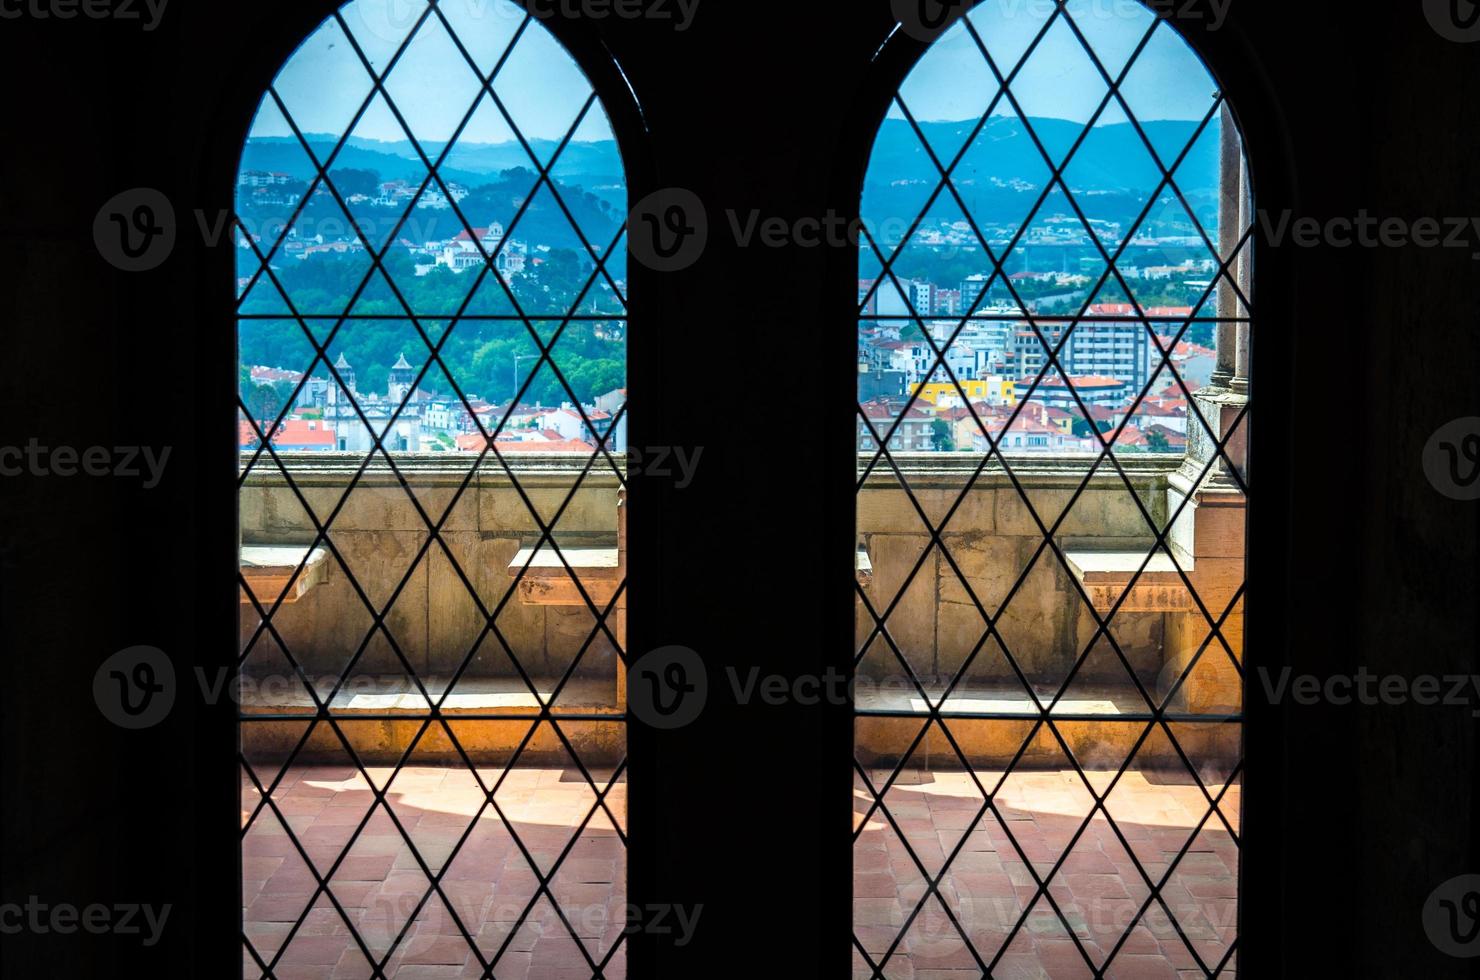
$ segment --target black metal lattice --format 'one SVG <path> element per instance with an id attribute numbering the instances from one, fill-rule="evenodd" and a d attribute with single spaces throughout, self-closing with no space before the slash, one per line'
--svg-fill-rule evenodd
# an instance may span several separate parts
<path id="1" fill-rule="evenodd" d="M 440 902 L 484 977 L 492 977 L 521 927 L 544 899 L 595 978 L 605 976 L 622 946 L 620 935 L 605 952 L 591 947 L 572 924 L 550 886 L 592 819 L 603 813 L 625 847 L 626 831 L 608 799 L 627 771 L 624 759 L 599 783 L 563 727 L 588 722 L 626 722 L 623 711 L 594 714 L 560 710 L 557 703 L 592 643 L 602 636 L 625 664 L 626 654 L 608 623 L 626 588 L 621 581 L 607 603 L 596 603 L 556 540 L 554 530 L 599 460 L 625 486 L 624 473 L 606 445 L 626 412 L 619 408 L 553 514 L 546 521 L 494 441 L 543 366 L 555 376 L 588 433 L 598 433 L 558 363 L 555 349 L 568 325 L 590 319 L 625 323 L 625 313 L 588 317 L 581 308 L 598 282 L 603 280 L 625 312 L 625 297 L 606 267 L 625 236 L 625 225 L 600 250 L 591 243 L 550 174 L 591 111 L 600 111 L 593 91 L 545 162 L 522 132 L 495 86 L 503 68 L 530 30 L 541 30 L 525 12 L 496 62 L 485 72 L 436 0 L 428 0 L 382 70 L 378 72 L 341 10 L 331 20 L 370 80 L 371 88 L 329 153 L 320 158 L 275 87 L 263 102 L 279 111 L 316 172 L 279 237 L 263 252 L 239 216 L 234 225 L 259 265 L 239 291 L 239 320 L 292 319 L 314 354 L 275 420 L 264 427 L 243 402 L 242 413 L 259 445 L 244 460 L 238 487 L 268 460 L 314 526 L 315 538 L 278 596 L 256 596 L 244 576 L 240 587 L 260 621 L 244 644 L 238 664 L 245 665 L 263 637 L 270 637 L 313 706 L 303 713 L 241 713 L 242 724 L 303 724 L 303 732 L 276 772 L 259 773 L 243 752 L 242 769 L 259 798 L 242 827 L 243 841 L 270 813 L 313 878 L 314 892 L 272 956 L 263 955 L 244 931 L 244 953 L 264 977 L 277 977 L 285 955 L 322 898 L 333 909 L 371 977 L 383 977 L 428 902 Z M 447 521 L 491 453 L 539 531 L 534 550 L 550 549 L 595 621 L 549 696 L 544 698 L 499 625 L 498 619 L 528 571 L 528 564 L 518 570 L 498 602 L 487 605 L 443 534 Z M 321 520 L 272 440 L 318 365 L 323 365 L 374 443 L 327 514 Z M 440 515 L 427 511 L 384 441 L 435 364 L 441 371 L 484 442 Z M 440 170 L 480 105 L 493 105 L 527 155 L 536 176 L 499 243 L 489 252 L 446 184 Z M 343 326 L 362 316 L 354 311 L 373 281 L 386 287 L 401 312 L 370 317 L 409 324 L 430 355 L 385 425 L 377 430 L 327 353 Z M 438 697 L 429 692 L 386 620 L 434 542 L 476 608 L 482 626 Z M 329 172 L 377 96 L 390 111 L 428 173 L 389 235 L 372 237 L 362 228 Z M 331 688 L 321 694 L 273 620 L 303 574 L 314 548 L 329 551 L 371 622 Z M 378 458 L 396 479 L 428 532 L 385 603 L 372 601 L 331 532 L 351 496 Z M 398 234 L 429 187 L 440 192 L 479 253 L 480 269 L 458 311 L 415 310 L 384 262 Z M 300 310 L 271 265 L 309 202 L 319 191 L 330 195 L 369 256 L 369 268 L 343 310 L 330 315 Z M 298 837 L 276 794 L 315 732 L 327 727 L 373 799 L 332 862 L 322 869 Z M 390 820 L 426 881 L 426 888 L 383 952 L 372 950 L 336 893 L 332 879 L 378 813 Z M 496 949 L 485 950 L 450 900 L 444 879 L 486 812 L 496 815 L 533 875 L 534 891 Z M 540 731 L 553 733 L 593 797 L 589 811 L 550 865 L 544 868 L 500 804 L 499 793 Z M 445 738 L 477 785 L 484 801 L 438 869 L 422 852 L 386 797 L 419 746 L 433 732 Z M 594 268 L 569 310 L 526 310 L 496 261 L 541 190 L 555 202 Z M 385 86 L 413 40 L 433 31 L 444 32 L 478 82 L 478 92 L 454 132 L 433 159 Z M 487 429 L 443 358 L 443 348 L 460 322 L 493 320 L 522 324 L 539 353 L 537 361 L 496 425 Z M 488 638 L 494 639 L 539 707 L 534 713 L 445 713 L 446 702 Z M 414 712 L 340 714 L 334 702 L 377 635 L 382 637 L 421 700 Z M 381 721 L 412 722 L 416 732 L 384 779 L 375 780 L 344 731 L 347 724 Z M 514 722 L 528 727 L 509 760 L 491 780 L 476 765 L 454 731 L 459 722 Z M 485 282 L 492 280 L 515 312 L 510 316 L 479 315 L 469 309 Z M 245 306 L 266 283 L 287 314 L 250 312 Z M 330 324 L 321 340 L 310 323 Z M 546 340 L 536 324 L 556 324 Z"/>
<path id="2" fill-rule="evenodd" d="M 901 93 L 894 100 L 940 180 L 892 253 L 864 229 L 864 254 L 882 267 L 860 304 L 859 322 L 894 320 L 915 325 L 933 357 L 927 380 L 942 371 L 989 447 L 942 517 L 932 519 L 889 446 L 925 388 L 918 387 L 883 432 L 859 405 L 860 424 L 875 450 L 860 461 L 859 491 L 881 463 L 891 471 L 930 539 L 887 604 L 877 608 L 860 584 L 856 595 L 872 626 L 854 656 L 858 668 L 877 640 L 885 645 L 925 710 L 860 707 L 857 719 L 914 719 L 921 726 L 880 786 L 858 759 L 854 766 L 868 805 L 854 832 L 857 842 L 875 813 L 882 817 L 924 882 L 924 890 L 882 955 L 854 935 L 860 971 L 882 978 L 931 901 L 972 961 L 951 966 L 992 976 L 1041 903 L 1047 903 L 1091 976 L 1104 977 L 1154 904 L 1164 912 L 1201 975 L 1232 975 L 1236 937 L 1215 961 L 1204 959 L 1162 894 L 1199 835 L 1215 816 L 1236 846 L 1239 838 L 1222 805 L 1243 770 L 1238 761 L 1220 784 L 1208 785 L 1172 730 L 1178 724 L 1242 725 L 1242 715 L 1184 714 L 1170 710 L 1173 700 L 1215 642 L 1241 679 L 1244 665 L 1222 631 L 1245 595 L 1241 584 L 1222 611 L 1209 610 L 1167 539 L 1192 497 L 1189 493 L 1163 525 L 1148 511 L 1116 451 L 1116 444 L 1164 371 L 1213 445 L 1210 457 L 1191 485 L 1200 487 L 1217 465 L 1247 498 L 1247 483 L 1228 455 L 1228 444 L 1247 422 L 1247 401 L 1220 438 L 1201 412 L 1170 357 L 1193 323 L 1250 325 L 1253 307 L 1232 271 L 1250 241 L 1253 228 L 1245 228 L 1230 253 L 1222 256 L 1173 177 L 1224 105 L 1220 93 L 1176 159 L 1165 163 L 1120 89 L 1157 31 L 1170 29 L 1154 18 L 1120 71 L 1112 76 L 1064 1 L 1058 0 L 1011 70 L 1004 75 L 971 15 L 957 21 L 995 80 L 998 90 L 951 160 L 942 160 Z M 1042 699 L 998 626 L 1045 552 L 1070 569 L 1057 534 L 1101 468 L 1109 469 L 1128 492 L 1155 541 L 1109 611 L 1102 616 L 1075 575 L 1065 575 L 1096 627 L 1050 699 Z M 1100 447 L 1057 518 L 1046 524 L 1000 444 L 1050 373 L 1057 373 Z M 1169 317 L 1148 315 L 1117 266 L 1127 248 L 1165 193 L 1171 195 L 1193 225 L 1217 268 L 1211 282 L 1169 343 L 1164 345 L 1153 324 Z M 1163 735 L 1199 790 L 1208 810 L 1158 876 L 1147 869 L 1105 804 L 1153 732 Z M 1050 175 L 1019 229 L 998 255 L 956 186 L 955 170 L 1004 99 L 1046 164 Z M 1209 630 L 1164 697 L 1157 699 L 1145 687 L 1111 628 L 1117 614 L 1158 553 L 1168 557 Z M 1045 362 L 994 438 L 947 359 L 949 350 L 998 281 L 1008 291 L 1017 311 L 989 317 L 1026 325 L 1044 352 Z M 989 467 L 1001 471 L 1021 500 L 1042 540 L 994 611 L 989 610 L 941 536 Z M 1160 174 L 1159 183 L 1113 252 L 1108 250 L 1063 176 L 1098 120 L 1111 105 L 1119 105 Z M 1095 960 L 1049 887 L 1099 814 L 1129 857 L 1148 894 L 1102 962 Z M 1068 318 L 1034 313 L 1003 268 L 1057 187 L 1106 266 L 1081 309 Z M 943 319 L 918 310 L 893 268 L 942 195 L 954 203 L 992 267 L 976 298 L 961 297 L 961 315 L 945 318 L 955 326 L 940 344 L 925 321 Z M 1049 734 L 1094 803 L 1045 874 L 1039 873 L 995 799 L 1042 731 Z M 986 628 L 943 689 L 933 697 L 887 625 L 931 556 L 937 552 Z M 940 889 L 971 835 L 990 814 L 1032 879 L 1033 892 L 996 950 L 980 949 Z M 1070 30 L 1108 89 L 1063 158 L 1056 162 L 1013 91 L 1013 84 L 1056 23 Z M 1144 325 L 1158 360 L 1147 383 L 1113 431 L 1101 432 L 1059 357 L 1080 323 L 1128 319 Z M 932 730 L 939 733 L 980 797 L 980 804 L 936 871 L 927 867 L 886 801 Z M 1102 637 L 1134 685 L 1145 712 L 1077 715 L 1057 709 Z M 989 641 L 994 641 L 1032 705 L 1027 711 L 976 712 L 945 709 Z M 1141 728 L 1133 746 L 1107 784 L 1097 791 L 1059 726 L 1108 721 Z M 1028 725 L 1026 737 L 993 785 L 985 785 L 952 730 L 951 723 L 1009 723 Z M 1089 309 L 1112 279 L 1134 307 L 1133 318 L 1093 315 Z M 898 318 L 869 313 L 869 302 L 888 281 L 909 310 Z M 1200 315 L 1221 288 L 1245 315 Z M 1055 339 L 1044 336 L 1046 324 L 1054 324 Z"/>

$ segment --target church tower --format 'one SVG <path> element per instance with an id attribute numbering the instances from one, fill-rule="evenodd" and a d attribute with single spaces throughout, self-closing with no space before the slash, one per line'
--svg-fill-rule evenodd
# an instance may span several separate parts
<path id="1" fill-rule="evenodd" d="M 394 405 L 398 405 L 405 399 L 412 388 L 416 371 L 407 361 L 403 352 L 390 370 L 388 392 L 390 400 Z"/>
<path id="2" fill-rule="evenodd" d="M 341 352 L 334 366 L 337 373 L 342 380 L 344 386 L 350 394 L 357 394 L 355 372 L 343 353 Z"/>

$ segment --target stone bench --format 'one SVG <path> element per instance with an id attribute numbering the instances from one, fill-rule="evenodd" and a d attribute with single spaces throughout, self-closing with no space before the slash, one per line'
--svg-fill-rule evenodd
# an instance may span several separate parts
<path id="1" fill-rule="evenodd" d="M 328 550 L 323 547 L 242 545 L 239 560 L 241 574 L 258 602 L 265 607 L 271 607 L 282 594 L 284 604 L 295 603 L 311 590 L 326 580 L 330 563 Z M 250 605 L 251 599 L 243 592 L 240 601 Z M 293 588 L 283 595 L 291 579 Z M 300 574 L 293 578 L 300 565 L 304 566 Z"/>
<path id="2" fill-rule="evenodd" d="M 1137 572 L 1141 572 L 1118 611 L 1128 613 L 1188 613 L 1196 611 L 1196 604 L 1176 566 L 1167 552 L 1159 551 L 1147 561 L 1150 543 L 1142 550 L 1103 550 L 1073 549 L 1064 551 L 1070 573 L 1081 583 L 1097 611 L 1105 615 L 1114 608 Z M 1191 575 L 1191 562 L 1184 562 L 1182 568 Z"/>
<path id="3" fill-rule="evenodd" d="M 545 722 L 529 732 L 545 705 L 560 722 L 562 731 L 587 765 L 611 767 L 626 755 L 622 702 L 612 680 L 569 679 L 552 705 L 555 679 L 535 678 L 536 692 L 518 679 L 464 676 L 443 700 L 452 678 L 441 675 L 424 677 L 421 682 L 459 743 L 455 746 L 441 723 L 425 724 L 429 702 L 407 677 L 356 674 L 342 686 L 330 705 L 340 731 L 364 765 L 392 766 L 411 752 L 412 764 L 454 764 L 463 761 L 458 746 L 478 765 L 505 765 L 516 756 L 526 764 L 569 765 L 569 754 L 556 732 Z M 324 722 L 308 728 L 317 711 L 313 700 L 300 684 L 276 677 L 271 684 L 245 679 L 241 691 L 241 711 L 249 718 L 240 727 L 243 751 L 255 762 L 285 760 L 297 746 L 299 763 L 346 764 L 350 759 L 334 729 Z M 315 684 L 320 699 L 327 698 L 334 679 L 321 677 Z"/>
<path id="4" fill-rule="evenodd" d="M 508 565 L 508 574 L 512 578 L 525 570 L 518 584 L 520 602 L 534 605 L 582 607 L 586 605 L 572 572 L 598 609 L 604 609 L 622 583 L 624 572 L 619 547 L 562 547 L 559 554 L 548 544 L 537 549 L 530 547 L 521 548 Z"/>

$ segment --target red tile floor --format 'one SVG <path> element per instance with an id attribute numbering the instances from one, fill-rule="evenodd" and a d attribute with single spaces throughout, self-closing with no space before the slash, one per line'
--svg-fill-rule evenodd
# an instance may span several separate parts
<path id="1" fill-rule="evenodd" d="M 487 807 L 476 780 L 467 770 L 408 766 L 390 781 L 387 802 L 416 849 L 409 847 L 389 815 L 379 807 L 328 881 L 339 908 L 325 894 L 315 896 L 315 879 L 272 810 L 260 811 L 243 840 L 245 934 L 260 957 L 268 963 L 283 949 L 270 974 L 281 980 L 371 977 L 374 971 L 345 923 L 348 918 L 377 961 L 395 944 L 383 976 L 411 980 L 485 976 L 466 939 L 470 935 L 487 960 L 502 948 L 493 976 L 500 980 L 562 980 L 593 977 L 594 972 L 576 939 L 596 963 L 602 962 L 625 926 L 625 849 L 612 820 L 625 821 L 625 783 L 619 779 L 606 796 L 608 809 L 591 813 L 598 796 L 575 768 L 522 768 L 511 770 L 493 797 L 508 823 Z M 370 786 L 353 768 L 300 766 L 288 771 L 272 798 L 322 875 L 333 866 L 371 806 Z M 546 874 L 571 844 L 548 888 L 569 924 L 561 924 L 548 895 L 539 895 L 530 860 Z M 243 821 L 257 805 L 261 794 L 243 777 Z M 442 893 L 421 904 L 431 886 L 417 856 L 433 874 L 443 872 Z M 620 948 L 601 974 L 611 979 L 626 976 Z M 250 952 L 244 952 L 247 978 L 267 976 Z M 386 785 L 390 769 L 368 769 L 377 785 Z M 314 904 L 303 926 L 287 938 L 311 898 Z M 611 772 L 591 771 L 597 787 L 607 788 Z M 485 784 L 496 784 L 500 770 L 480 770 Z M 534 907 L 517 931 L 515 926 L 532 903 Z M 528 857 L 508 831 L 511 824 Z M 464 845 L 448 860 L 466 832 Z"/>
<path id="2" fill-rule="evenodd" d="M 856 821 L 868 820 L 854 850 L 854 917 L 856 937 L 885 977 L 919 980 L 963 980 L 984 975 L 960 934 L 964 931 L 994 977 L 1014 980 L 1095 977 L 1154 980 L 1205 977 L 1217 969 L 1235 935 L 1237 846 L 1217 814 L 1202 822 L 1210 804 L 1191 776 L 1129 771 L 1112 787 L 1113 772 L 1086 772 L 1114 820 L 1124 844 L 1103 814 L 1096 814 L 1041 897 L 1023 855 L 1042 878 L 1050 872 L 1094 807 L 1080 775 L 1071 770 L 1014 772 L 994 794 L 1001 821 L 990 812 L 967 834 L 983 799 L 969 773 L 955 771 L 907 772 L 884 794 L 893 822 L 871 806 L 872 797 L 860 782 L 855 791 Z M 1188 839 L 1192 846 L 1173 869 L 1161 896 L 1208 969 L 1206 973 L 1188 951 L 1160 904 L 1140 915 L 1150 891 L 1130 855 L 1159 883 Z M 925 877 L 904 845 L 905 841 L 933 879 L 962 838 L 966 839 L 939 885 L 940 898 L 926 896 Z M 1219 804 L 1231 828 L 1237 833 L 1238 785 L 1233 785 Z M 855 950 L 855 977 L 874 976 L 863 956 Z M 978 770 L 977 778 L 990 790 L 1002 774 Z M 875 789 L 885 786 L 889 772 L 868 774 Z M 1129 935 L 1105 969 L 1107 957 L 1128 930 Z M 1077 943 L 1054 910 L 1053 902 L 1072 927 Z M 1233 977 L 1232 961 L 1216 976 Z"/>
<path id="3" fill-rule="evenodd" d="M 537 865 L 546 870 L 575 839 L 550 888 L 569 925 L 563 925 L 502 820 L 485 808 L 449 867 L 449 857 L 484 802 L 475 779 L 457 768 L 405 768 L 390 785 L 390 807 L 416 846 L 415 854 L 380 809 L 329 879 L 335 902 L 315 891 L 315 880 L 273 811 L 262 809 L 243 840 L 245 934 L 257 953 L 280 980 L 369 977 L 373 969 L 344 922 L 347 917 L 377 961 L 402 933 L 383 975 L 404 980 L 484 976 L 463 929 L 488 959 L 503 948 L 492 976 L 500 980 L 588 980 L 621 935 L 624 922 L 625 850 L 612 821 L 625 821 L 625 787 L 619 779 L 607 797 L 610 810 L 590 815 L 597 796 L 575 769 L 523 768 L 510 772 L 494 798 Z M 1047 889 L 1079 939 L 1077 945 L 1041 896 L 992 971 L 997 978 L 1092 978 L 1085 954 L 1100 968 L 1124 932 L 1131 931 L 1103 975 L 1117 979 L 1206 977 L 1159 905 L 1136 919 L 1150 891 L 1109 822 L 1097 815 Z M 1235 933 L 1237 848 L 1218 816 L 1200 824 L 1209 806 L 1191 777 L 1176 779 L 1132 771 L 1121 778 L 1105 804 L 1148 875 L 1158 882 L 1189 837 L 1194 840 L 1162 891 L 1168 907 L 1204 962 L 1216 969 Z M 855 845 L 855 931 L 876 964 L 885 956 L 925 891 L 923 878 L 901 842 L 901 832 L 932 876 L 964 834 L 982 799 L 967 773 L 929 772 L 902 776 L 885 797 L 900 833 L 875 810 Z M 1036 893 L 1034 880 L 997 818 L 989 813 L 970 834 L 940 885 L 941 896 L 984 960 L 993 961 Z M 286 774 L 272 798 L 321 874 L 332 867 L 370 806 L 371 791 L 351 768 L 300 766 Z M 1073 771 L 1028 771 L 1010 775 L 995 797 L 1009 831 L 1040 876 L 1048 872 L 1090 810 L 1092 800 Z M 941 906 L 932 896 L 883 965 L 882 976 L 915 980 L 963 980 L 983 974 Z M 421 905 L 429 884 L 416 856 L 435 874 L 443 869 L 442 893 Z M 1237 785 L 1222 799 L 1222 813 L 1237 832 Z M 255 786 L 243 778 L 243 822 L 260 802 Z M 626 976 L 620 947 L 600 974 L 611 979 Z M 854 802 L 860 821 L 869 809 L 869 796 L 860 786 Z M 248 979 L 266 975 L 250 952 L 245 954 Z M 289 941 L 293 925 L 312 899 L 313 909 Z M 1089 773 L 1101 793 L 1112 774 Z M 371 768 L 370 777 L 383 786 L 390 770 Z M 873 975 L 855 950 L 856 976 Z M 535 908 L 517 932 L 513 927 L 533 900 Z M 598 786 L 605 788 L 610 772 L 592 772 Z M 978 778 L 991 787 L 997 775 L 981 771 Z M 882 787 L 888 773 L 869 774 Z M 481 773 L 491 786 L 499 771 Z"/>

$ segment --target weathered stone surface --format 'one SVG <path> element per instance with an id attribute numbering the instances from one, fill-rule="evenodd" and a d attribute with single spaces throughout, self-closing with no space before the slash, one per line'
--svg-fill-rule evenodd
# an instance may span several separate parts
<path id="1" fill-rule="evenodd" d="M 932 550 L 887 619 L 888 633 L 917 670 L 934 670 L 936 644 L 938 553 Z M 874 535 L 869 538 L 869 550 L 875 561 L 874 603 L 876 611 L 882 615 L 904 586 L 905 580 L 929 544 L 924 536 Z"/>
<path id="2" fill-rule="evenodd" d="M 583 484 L 572 497 L 569 487 L 530 487 L 525 489 L 525 495 L 543 523 L 549 525 L 560 515 L 555 525 L 556 534 L 582 532 L 602 532 L 615 536 L 617 524 L 617 491 L 613 488 L 593 487 Z M 479 495 L 479 527 L 486 532 L 511 532 L 528 535 L 538 535 L 539 527 L 525 500 L 509 486 L 483 487 Z M 567 497 L 572 498 L 562 513 L 561 508 Z"/>
<path id="3" fill-rule="evenodd" d="M 973 603 L 972 594 L 990 616 L 996 614 L 1016 578 L 1022 573 L 1026 559 L 1020 539 L 982 532 L 943 535 L 943 540 L 959 572 L 959 576 L 945 563 L 942 571 L 941 598 L 943 602 Z"/>

